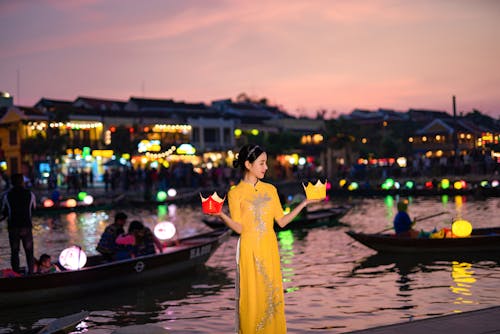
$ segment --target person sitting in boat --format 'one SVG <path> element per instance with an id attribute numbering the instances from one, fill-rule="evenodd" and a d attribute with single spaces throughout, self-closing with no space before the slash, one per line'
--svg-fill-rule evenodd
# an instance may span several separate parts
<path id="1" fill-rule="evenodd" d="M 51 273 L 60 271 L 56 264 L 52 263 L 50 254 L 43 253 L 40 257 L 36 263 L 36 268 L 35 272 L 38 273 Z"/>
<path id="2" fill-rule="evenodd" d="M 115 216 L 114 223 L 108 226 L 105 230 L 101 236 L 100 240 L 96 248 L 97 251 L 102 254 L 104 258 L 108 261 L 114 260 L 117 249 L 116 238 L 120 235 L 125 233 L 124 226 L 128 217 L 124 212 L 118 212 Z"/>
<path id="3" fill-rule="evenodd" d="M 162 252 L 162 246 L 161 241 L 156 238 L 151 230 L 143 225 L 140 221 L 135 220 L 130 223 L 129 229 L 127 234 L 123 234 L 117 237 L 116 242 L 118 246 L 118 249 L 116 258 L 119 260 L 129 258 L 133 258 L 146 255 L 155 254 L 156 252 L 155 246 Z"/>
<path id="4" fill-rule="evenodd" d="M 408 206 L 408 200 L 404 200 L 397 203 L 397 207 L 398 211 L 394 219 L 393 224 L 394 229 L 397 237 L 409 237 L 414 238 L 418 237 L 419 233 L 417 230 L 413 229 L 413 227 L 416 222 L 414 219 L 413 222 L 407 212 Z"/>

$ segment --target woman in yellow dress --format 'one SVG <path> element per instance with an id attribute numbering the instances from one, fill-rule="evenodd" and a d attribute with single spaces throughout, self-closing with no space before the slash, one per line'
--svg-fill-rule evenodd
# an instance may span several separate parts
<path id="1" fill-rule="evenodd" d="M 281 334 L 286 332 L 286 322 L 284 308 L 284 297 L 278 245 L 276 235 L 273 228 L 275 220 L 282 228 L 291 222 L 305 206 L 314 201 L 305 199 L 293 210 L 289 214 L 284 215 L 277 191 L 273 185 L 261 181 L 267 170 L 267 154 L 259 145 L 247 145 L 242 147 L 234 163 L 234 168 L 241 168 L 243 177 L 239 184 L 228 192 L 229 216 L 222 212 L 218 214 L 231 229 L 240 234 L 237 257 L 238 269 L 236 287 L 236 331 L 243 334 L 258 333 Z"/>

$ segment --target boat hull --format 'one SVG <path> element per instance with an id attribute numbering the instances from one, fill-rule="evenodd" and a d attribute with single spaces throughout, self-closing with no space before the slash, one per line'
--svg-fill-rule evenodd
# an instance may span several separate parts
<path id="1" fill-rule="evenodd" d="M 500 228 L 484 228 L 474 230 L 470 237 L 462 238 L 450 238 L 438 239 L 397 237 L 389 234 L 370 234 L 358 233 L 351 231 L 345 232 L 351 237 L 362 244 L 379 252 L 396 253 L 429 253 L 452 252 L 500 252 Z"/>
<path id="2" fill-rule="evenodd" d="M 89 258 L 89 266 L 76 271 L 66 271 L 54 273 L 13 278 L 0 278 L 0 308 L 31 303 L 45 302 L 53 300 L 61 300 L 74 297 L 120 287 L 143 284 L 159 280 L 176 279 L 182 273 L 196 268 L 205 263 L 216 250 L 227 238 L 228 232 L 224 230 L 218 230 L 206 234 L 182 240 L 179 246 L 174 246 L 166 248 L 163 253 L 108 263 L 99 263 L 102 258 L 98 256 Z"/>

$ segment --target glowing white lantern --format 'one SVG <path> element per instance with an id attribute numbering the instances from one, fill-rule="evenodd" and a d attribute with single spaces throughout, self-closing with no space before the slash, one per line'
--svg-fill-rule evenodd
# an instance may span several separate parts
<path id="1" fill-rule="evenodd" d="M 177 195 L 177 191 L 173 188 L 170 188 L 167 192 L 168 196 L 171 197 L 175 197 Z"/>
<path id="2" fill-rule="evenodd" d="M 154 233 L 157 238 L 161 240 L 167 240 L 172 238 L 176 233 L 176 229 L 174 224 L 170 222 L 166 221 L 162 222 L 160 222 L 155 225 L 154 229 Z"/>
<path id="3" fill-rule="evenodd" d="M 94 199 L 93 198 L 91 195 L 86 195 L 83 200 L 83 203 L 87 205 L 91 205 L 92 204 Z"/>
<path id="4" fill-rule="evenodd" d="M 67 248 L 62 251 L 59 257 L 59 262 L 65 269 L 70 270 L 78 270 L 82 268 L 86 263 L 87 257 L 84 251 L 78 246 L 73 246 L 68 248 Z"/>

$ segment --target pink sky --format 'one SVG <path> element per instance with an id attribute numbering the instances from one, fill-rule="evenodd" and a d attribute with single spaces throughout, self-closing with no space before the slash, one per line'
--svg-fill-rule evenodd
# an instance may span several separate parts
<path id="1" fill-rule="evenodd" d="M 411 108 L 424 108 L 451 112 L 453 95 L 457 96 L 458 111 L 469 111 L 474 108 L 493 117 L 500 117 L 500 2 L 493 0 L 421 0 L 417 1 L 395 0 L 268 0 L 264 1 L 158 0 L 139 1 L 125 0 L 25 0 L 21 1 L 0 1 L 0 90 L 13 94 L 17 105 L 34 105 L 41 97 L 74 100 L 78 95 L 127 101 L 129 97 L 169 98 L 191 102 L 209 102 L 216 99 L 233 98 L 243 92 L 259 98 L 264 97 L 295 115 L 313 114 L 320 109 L 331 110 L 330 116 L 351 112 L 355 108 L 377 109 L 381 107 L 405 111 Z"/>

